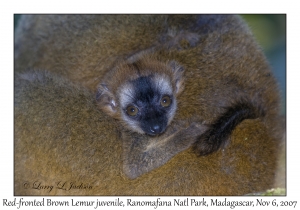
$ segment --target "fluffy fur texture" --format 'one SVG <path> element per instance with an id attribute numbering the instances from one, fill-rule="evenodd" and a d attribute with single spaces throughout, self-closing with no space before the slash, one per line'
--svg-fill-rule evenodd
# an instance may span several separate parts
<path id="1" fill-rule="evenodd" d="M 267 189 L 274 186 L 278 145 L 282 137 L 281 130 L 278 123 L 279 97 L 276 82 L 261 50 L 257 45 L 245 23 L 238 16 L 224 15 L 154 15 L 85 15 L 72 15 L 44 16 L 23 16 L 16 32 L 15 41 L 15 72 L 20 73 L 25 72 L 29 69 L 46 69 L 60 76 L 53 76 L 40 72 L 36 78 L 48 78 L 46 83 L 29 75 L 15 83 L 15 194 L 90 194 L 113 195 L 238 195 Z M 156 150 L 147 154 L 155 164 L 144 169 L 142 151 L 149 151 L 153 148 L 168 148 L 170 141 L 165 145 L 161 139 L 151 139 L 147 136 L 125 131 L 119 124 L 99 111 L 94 101 L 98 85 L 109 71 L 122 61 L 135 62 L 149 57 L 163 63 L 174 61 L 184 68 L 184 89 L 177 99 L 177 112 L 165 135 L 164 141 L 175 133 L 173 149 L 163 152 Z M 201 147 L 197 149 L 197 145 L 205 145 L 210 140 L 202 140 L 201 134 L 218 131 L 216 128 L 226 126 L 226 122 L 230 122 L 230 129 L 225 129 L 225 137 L 217 148 L 212 150 L 210 155 L 198 157 L 190 146 L 197 140 L 196 151 L 201 154 Z M 48 192 L 44 190 L 25 189 L 23 182 L 28 181 L 31 185 L 37 180 L 44 184 L 55 184 L 60 181 L 83 183 L 87 183 L 93 186 L 92 190 L 75 190 L 65 191 L 57 189 Z M 253 113 L 243 114 L 245 106 L 238 105 L 245 97 L 251 106 L 250 110 L 264 110 L 263 114 L 259 111 L 254 114 L 256 119 L 246 119 L 252 117 Z M 192 129 L 192 136 L 184 141 L 186 135 L 182 129 Z M 133 175 L 137 179 L 129 180 L 125 174 Z M 66 76 L 72 83 L 61 78 Z M 136 172 L 135 164 L 141 169 Z M 141 145 L 134 143 L 137 138 Z M 194 136 L 201 136 L 198 140 Z"/>
<path id="2" fill-rule="evenodd" d="M 194 148 L 199 155 L 207 155 L 218 150 L 220 147 L 224 147 L 227 142 L 229 137 L 231 133 L 239 123 L 246 119 L 254 119 L 264 117 L 264 110 L 260 106 L 256 104 L 252 104 L 251 99 L 244 99 L 240 100 L 236 100 L 236 103 L 229 107 L 225 108 L 226 111 L 213 123 L 209 125 L 209 127 L 204 133 L 200 135 L 195 143 Z"/>
<path id="3" fill-rule="evenodd" d="M 239 195 L 266 189 L 272 187 L 276 164 L 276 156 L 275 139 L 271 137 L 263 123 L 260 119 L 243 121 L 233 132 L 230 144 L 222 151 L 206 156 L 198 157 L 190 148 L 178 154 L 164 165 L 133 180 L 128 179 L 123 170 L 123 158 L 122 154 L 124 146 L 114 120 L 98 110 L 93 94 L 86 90 L 58 76 L 53 76 L 46 72 L 40 71 L 26 74 L 15 81 L 15 195 Z M 70 188 L 72 183 L 82 188 Z M 134 135 L 129 139 L 134 139 Z"/>

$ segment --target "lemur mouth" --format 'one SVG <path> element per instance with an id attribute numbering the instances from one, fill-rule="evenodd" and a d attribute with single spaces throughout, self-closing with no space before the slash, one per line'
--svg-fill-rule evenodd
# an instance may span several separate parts
<path id="1" fill-rule="evenodd" d="M 148 135 L 152 137 L 157 137 L 161 135 L 162 133 L 155 134 L 151 133 L 145 133 Z"/>

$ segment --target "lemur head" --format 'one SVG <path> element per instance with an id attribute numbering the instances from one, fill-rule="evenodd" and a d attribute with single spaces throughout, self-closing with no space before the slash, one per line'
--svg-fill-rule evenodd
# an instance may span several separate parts
<path id="1" fill-rule="evenodd" d="M 155 135 L 163 133 L 172 120 L 175 114 L 177 106 L 176 98 L 183 88 L 183 68 L 173 61 L 166 63 L 147 58 L 145 58 L 133 63 L 123 63 L 119 65 L 108 74 L 103 82 L 98 87 L 97 100 L 101 109 L 109 115 L 121 121 L 121 123 L 131 130 L 143 134 Z"/>

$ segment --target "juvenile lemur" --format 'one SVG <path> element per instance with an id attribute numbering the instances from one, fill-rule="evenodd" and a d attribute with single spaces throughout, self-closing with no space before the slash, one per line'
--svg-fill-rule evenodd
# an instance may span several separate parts
<path id="1" fill-rule="evenodd" d="M 222 177 L 215 175 L 222 171 L 237 179 L 236 173 L 249 174 L 243 179 L 257 190 L 259 186 L 255 180 L 256 175 L 263 173 L 262 168 L 267 169 L 270 173 L 264 184 L 269 187 L 274 175 L 274 167 L 272 158 L 276 157 L 276 143 L 280 136 L 278 125 L 279 96 L 276 82 L 262 53 L 245 23 L 238 16 L 224 15 L 82 15 L 24 16 L 15 35 L 15 71 L 21 73 L 28 69 L 46 69 L 64 77 L 97 93 L 98 105 L 105 113 L 119 120 L 124 127 L 113 121 L 109 121 L 123 134 L 123 166 L 125 174 L 131 178 L 150 179 L 156 173 L 164 176 L 163 169 L 173 166 L 180 176 L 177 156 L 188 159 L 187 172 L 186 176 L 199 177 L 203 174 L 202 179 L 194 182 L 197 186 L 212 184 Z M 198 159 L 190 157 L 186 151 L 193 143 L 195 152 L 201 155 L 212 154 Z M 205 171 L 203 167 L 209 167 L 210 163 L 217 170 Z M 250 158 L 267 160 L 265 162 L 253 162 Z M 108 146 L 107 142 L 100 138 L 99 143 Z M 211 182 L 204 178 L 207 176 L 216 181 Z M 229 155 L 226 163 L 222 154 Z M 191 187 L 186 186 L 183 193 L 188 188 L 197 194 Z M 180 180 L 179 184 L 186 185 L 185 181 Z M 127 189 L 128 185 L 124 183 L 120 185 Z M 91 121 L 82 125 L 89 127 Z M 230 144 L 226 144 L 229 137 L 231 138 Z M 20 140 L 28 137 L 20 135 Z M 251 141 L 241 141 L 250 137 Z M 176 185 L 166 181 L 171 187 Z M 223 192 L 231 193 L 222 187 Z M 199 168 L 191 170 L 192 165 Z M 250 148 L 255 153 L 249 154 Z M 140 187 L 146 183 L 136 184 Z M 242 157 L 246 154 L 246 162 Z M 190 159 L 197 165 L 191 164 Z M 221 151 L 214 153 L 221 147 Z M 57 119 L 61 116 L 59 111 Z M 241 187 L 241 183 L 236 186 Z M 77 130 L 82 131 L 81 127 Z"/>
<path id="2" fill-rule="evenodd" d="M 135 62 L 131 57 L 129 62 L 123 62 L 118 65 L 105 76 L 102 83 L 98 86 L 97 99 L 99 107 L 106 113 L 119 121 L 124 128 L 122 134 L 124 154 L 124 172 L 131 178 L 135 178 L 162 165 L 179 152 L 184 150 L 191 146 L 195 140 L 197 136 L 207 129 L 205 125 L 198 124 L 187 119 L 183 122 L 178 121 L 166 131 L 175 115 L 177 107 L 177 103 L 176 98 L 183 89 L 183 68 L 174 61 L 164 63 L 152 58 L 148 55 L 142 55 L 143 59 L 138 54 L 133 56 L 140 58 Z M 144 135 L 149 135 L 146 139 Z M 136 131 L 138 134 L 131 133 Z"/>

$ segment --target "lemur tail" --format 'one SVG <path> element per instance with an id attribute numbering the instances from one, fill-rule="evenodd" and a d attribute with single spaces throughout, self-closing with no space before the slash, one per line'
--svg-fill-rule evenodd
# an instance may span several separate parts
<path id="1" fill-rule="evenodd" d="M 261 106 L 258 106 L 252 103 L 248 100 L 244 100 L 236 103 L 232 106 L 226 108 L 226 110 L 213 124 L 209 125 L 209 129 L 204 133 L 200 136 L 199 136 L 194 145 L 194 149 L 197 154 L 201 156 L 207 155 L 216 151 L 226 143 L 228 139 L 235 127 L 245 119 L 253 119 L 264 116 L 265 112 Z"/>

